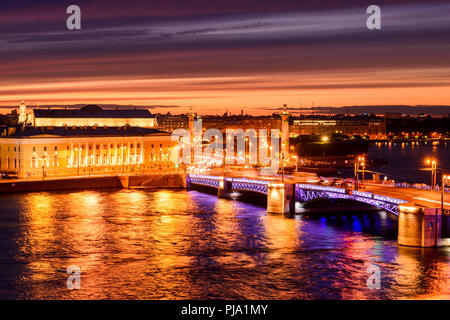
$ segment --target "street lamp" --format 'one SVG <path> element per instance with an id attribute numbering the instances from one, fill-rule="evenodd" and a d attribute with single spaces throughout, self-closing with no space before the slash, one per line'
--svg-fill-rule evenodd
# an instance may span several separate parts
<path id="1" fill-rule="evenodd" d="M 450 175 L 444 175 L 443 173 L 442 177 L 441 194 L 441 215 L 443 215 L 444 211 L 444 190 L 446 185 L 449 185 L 450 179 Z"/>
<path id="2" fill-rule="evenodd" d="M 293 158 L 296 162 L 297 156 L 292 154 L 294 153 L 294 146 L 290 146 L 289 156 L 288 160 L 291 164 L 292 163 Z M 296 169 L 295 169 L 297 172 L 297 162 L 294 164 L 296 165 Z"/>
<path id="3" fill-rule="evenodd" d="M 364 157 L 361 163 L 362 169 L 362 183 L 364 186 L 365 182 L 365 162 Z"/>
<path id="4" fill-rule="evenodd" d="M 42 161 L 42 179 L 45 180 L 45 160 L 46 160 L 43 156 Z"/>
<path id="5" fill-rule="evenodd" d="M 92 154 L 89 158 L 88 156 L 88 174 L 90 178 L 91 172 L 91 165 L 92 165 L 94 161 L 93 160 L 93 156 Z"/>
<path id="6" fill-rule="evenodd" d="M 122 145 L 121 147 L 122 151 L 122 172 L 126 171 L 125 170 L 124 163 L 125 152 L 127 148 L 127 147 Z"/>
<path id="7" fill-rule="evenodd" d="M 282 181 L 284 184 L 284 178 L 285 162 L 285 145 L 283 142 L 282 147 Z"/>
<path id="8" fill-rule="evenodd" d="M 355 160 L 354 166 L 355 166 L 354 170 L 355 178 L 355 183 L 354 190 L 358 191 L 359 177 L 359 170 L 360 164 L 364 169 L 365 163 L 365 161 L 364 156 L 357 156 L 357 158 Z M 363 177 L 363 183 L 364 181 L 364 175 Z"/>
<path id="9" fill-rule="evenodd" d="M 436 177 L 437 165 L 437 161 L 433 159 L 427 159 L 425 163 L 431 166 L 431 183 L 432 189 L 435 189 L 436 183 Z"/>
<path id="10" fill-rule="evenodd" d="M 79 171 L 80 159 L 80 155 L 79 150 L 76 146 L 75 150 L 77 154 L 77 173 L 78 177 L 80 173 Z"/>

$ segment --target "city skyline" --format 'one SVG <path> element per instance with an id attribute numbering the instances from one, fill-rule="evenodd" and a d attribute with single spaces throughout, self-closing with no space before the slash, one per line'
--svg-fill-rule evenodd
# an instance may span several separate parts
<path id="1" fill-rule="evenodd" d="M 344 0 L 162 0 L 14 0 L 0 3 L 0 300 L 40 300 L 52 307 L 47 301 L 111 300 L 107 308 L 114 312 L 123 300 L 134 310 L 143 300 L 148 314 L 163 314 L 167 319 L 275 318 L 305 312 L 305 305 L 317 314 L 331 301 L 328 309 L 340 313 L 338 300 L 450 300 L 450 0 Z M 303 299 L 320 302 L 303 304 Z"/>
<path id="2" fill-rule="evenodd" d="M 293 117 L 298 116 L 321 116 L 348 115 L 352 116 L 365 115 L 371 115 L 384 116 L 387 114 L 400 114 L 410 116 L 428 115 L 434 117 L 447 117 L 450 113 L 450 105 L 418 105 L 414 106 L 410 105 L 356 105 L 352 106 L 303 106 L 299 107 L 291 106 L 287 106 L 286 110 L 290 112 Z M 199 115 L 204 116 L 237 116 L 242 115 L 255 117 L 262 116 L 272 116 L 281 112 L 285 106 L 279 106 L 267 108 L 233 108 L 230 112 L 229 108 L 223 110 L 186 107 L 175 105 L 139 105 L 99 104 L 85 103 L 61 105 L 62 104 L 46 104 L 42 105 L 28 104 L 26 100 L 22 102 L 30 109 L 80 109 L 85 106 L 92 105 L 107 109 L 145 109 L 154 114 L 158 114 L 185 115 L 190 112 L 194 112 Z M 17 105 L 5 106 L 0 106 L 0 115 L 7 115 L 14 111 L 18 112 L 20 103 L 18 101 Z M 253 112 L 264 110 L 266 113 Z"/>
<path id="3" fill-rule="evenodd" d="M 128 2 L 78 1 L 82 19 L 81 30 L 66 30 L 66 4 L 48 0 L 35 9 L 30 1 L 0 4 L 0 33 L 3 44 L 0 50 L 0 105 L 12 106 L 23 100 L 34 105 L 112 104 L 162 106 L 153 110 L 164 113 L 175 107 L 177 113 L 186 113 L 192 106 L 199 114 L 229 112 L 236 114 L 242 109 L 249 114 L 270 114 L 285 104 L 295 108 L 302 106 L 319 106 L 336 107 L 358 105 L 450 105 L 449 45 L 447 37 L 450 28 L 449 5 L 439 0 L 431 4 L 420 1 L 378 1 L 382 11 L 382 30 L 366 29 L 366 7 L 353 0 L 341 7 L 329 0 L 319 4 L 282 1 L 276 3 L 208 2 L 200 1 L 186 5 L 178 1 L 159 3 L 136 1 Z"/>

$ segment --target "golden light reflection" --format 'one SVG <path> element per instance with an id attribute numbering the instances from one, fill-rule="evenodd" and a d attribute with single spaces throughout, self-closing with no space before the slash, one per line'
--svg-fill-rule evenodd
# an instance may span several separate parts
<path id="1" fill-rule="evenodd" d="M 448 262 L 442 261 L 431 261 L 435 254 L 434 249 L 424 248 L 417 248 L 399 247 L 399 254 L 396 261 L 398 266 L 393 276 L 396 280 L 401 294 L 400 298 L 407 299 L 450 299 L 450 294 L 449 290 L 450 286 L 450 268 Z M 411 289 L 414 289 L 415 295 L 411 295 Z M 415 288 L 411 288 L 411 284 L 415 284 Z"/>
<path id="2" fill-rule="evenodd" d="M 241 297 L 288 299 L 294 297 L 309 298 L 319 294 L 320 286 L 326 283 L 333 297 L 348 299 L 373 299 L 379 297 L 379 293 L 368 290 L 366 286 L 368 264 L 372 262 L 382 268 L 382 291 L 392 298 L 444 299 L 449 297 L 449 250 L 442 251 L 397 247 L 396 243 L 366 235 L 336 230 L 328 225 L 300 216 L 293 218 L 267 214 L 264 208 L 196 192 L 168 190 L 149 191 L 136 190 L 90 191 L 66 193 L 25 194 L 22 213 L 25 222 L 22 237 L 27 238 L 19 247 L 21 259 L 26 259 L 20 281 L 31 284 L 27 293 L 32 298 L 58 297 L 63 299 L 84 298 L 104 299 L 109 298 L 165 298 L 169 299 L 203 297 L 207 291 L 218 295 L 236 293 Z M 68 291 L 65 287 L 66 269 L 70 265 L 80 266 L 82 273 L 82 291 Z M 212 266 L 219 274 L 208 274 Z"/>
<path id="3" fill-rule="evenodd" d="M 373 240 L 365 239 L 361 241 L 355 241 L 354 235 L 349 234 L 342 237 L 345 244 L 345 250 L 342 251 L 346 258 L 345 261 L 352 261 L 354 262 L 346 265 L 347 271 L 352 275 L 349 283 L 342 287 L 342 299 L 356 299 L 360 300 L 373 299 L 377 298 L 377 292 L 369 289 L 365 290 L 361 290 L 361 287 L 366 287 L 368 279 L 370 275 L 367 271 L 372 264 L 378 266 L 381 270 L 383 269 L 382 260 L 382 247 L 380 247 L 379 240 Z"/>
<path id="4" fill-rule="evenodd" d="M 272 259 L 277 259 L 287 252 L 291 251 L 294 247 L 295 248 L 301 247 L 302 243 L 302 220 L 295 220 L 295 224 L 292 219 L 288 219 L 280 215 L 268 215 L 264 221 L 265 223 L 265 228 L 268 242 L 270 243 L 272 249 L 269 257 Z"/>

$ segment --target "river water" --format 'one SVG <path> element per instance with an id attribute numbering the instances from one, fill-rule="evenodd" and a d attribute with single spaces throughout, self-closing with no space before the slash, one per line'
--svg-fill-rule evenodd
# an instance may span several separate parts
<path id="1" fill-rule="evenodd" d="M 425 162 L 427 158 L 431 158 L 436 159 L 439 168 L 450 174 L 450 144 L 446 143 L 434 144 L 430 142 L 411 143 L 411 142 L 381 143 L 371 144 L 368 151 L 370 159 L 378 158 L 386 160 L 388 164 L 375 168 L 370 168 L 371 170 L 387 174 L 389 178 L 399 182 L 422 183 L 431 184 L 431 175 L 430 171 L 422 170 L 427 167 Z M 438 174 L 438 178 L 440 179 L 440 174 Z M 438 182 L 440 184 L 440 180 Z"/>
<path id="2" fill-rule="evenodd" d="M 400 247 L 395 243 L 397 223 L 381 211 L 322 215 L 317 214 L 301 215 L 292 218 L 267 214 L 264 206 L 234 200 L 220 199 L 215 196 L 197 191 L 175 190 L 105 190 L 93 191 L 0 195 L 0 299 L 389 299 L 450 298 L 450 248 L 422 249 Z M 81 290 L 67 290 L 67 266 L 78 266 L 81 271 Z M 368 268 L 373 265 L 380 267 L 381 286 L 379 290 L 367 288 Z"/>

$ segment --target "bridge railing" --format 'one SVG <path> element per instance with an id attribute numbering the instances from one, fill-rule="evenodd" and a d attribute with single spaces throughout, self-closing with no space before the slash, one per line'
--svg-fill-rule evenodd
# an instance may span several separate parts
<path id="1" fill-rule="evenodd" d="M 296 184 L 296 188 L 312 190 L 330 192 L 340 193 L 344 194 L 349 192 L 346 191 L 348 190 L 344 188 L 333 187 L 316 185 L 306 184 Z"/>
<path id="2" fill-rule="evenodd" d="M 407 201 L 382 195 L 375 194 L 371 192 L 354 190 L 350 189 L 334 187 L 316 185 L 304 184 L 296 184 L 296 188 L 321 192 L 326 192 L 338 194 L 346 194 L 352 197 L 371 199 L 384 202 L 398 205 L 407 202 Z"/>
<path id="3" fill-rule="evenodd" d="M 269 181 L 263 180 L 250 179 L 244 178 L 225 178 L 229 181 L 234 182 L 246 183 L 261 184 L 266 185 L 272 182 Z"/>
<path id="4" fill-rule="evenodd" d="M 398 205 L 407 202 L 407 201 L 386 196 L 370 193 L 372 192 L 361 191 L 357 191 L 349 189 L 325 186 L 305 184 L 296 184 L 296 198 L 301 202 L 308 202 L 315 199 L 322 198 L 344 199 L 348 199 L 369 204 L 386 210 L 398 216 Z"/>
<path id="5" fill-rule="evenodd" d="M 230 185 L 231 190 L 252 191 L 260 193 L 267 194 L 267 185 L 272 181 L 241 178 L 235 178 L 227 177 L 225 178 L 218 176 L 189 174 L 189 177 L 192 184 L 203 185 L 218 188 L 220 188 L 220 183 L 221 179 L 227 180 L 225 181 L 231 184 Z"/>
<path id="6" fill-rule="evenodd" d="M 220 180 L 221 177 L 217 176 L 209 175 L 201 175 L 193 174 L 189 174 L 189 176 L 190 178 L 205 179 Z"/>
<path id="7" fill-rule="evenodd" d="M 423 184 L 411 184 L 404 182 L 402 183 L 397 183 L 396 182 L 395 187 L 405 188 L 409 188 L 421 190 L 426 190 L 430 191 L 433 190 L 433 187 L 429 185 Z M 444 188 L 444 192 L 446 193 L 450 193 L 450 188 Z M 439 191 L 441 187 L 438 184 L 435 189 L 435 190 Z"/>
<path id="8" fill-rule="evenodd" d="M 201 185 L 219 188 L 220 182 L 220 177 L 216 176 L 198 175 L 193 174 L 189 174 L 189 176 L 191 183 Z"/>
<path id="9" fill-rule="evenodd" d="M 250 191 L 256 192 L 258 193 L 267 194 L 268 192 L 268 185 L 270 181 L 241 178 L 227 178 L 227 179 L 231 184 L 231 190 Z"/>

